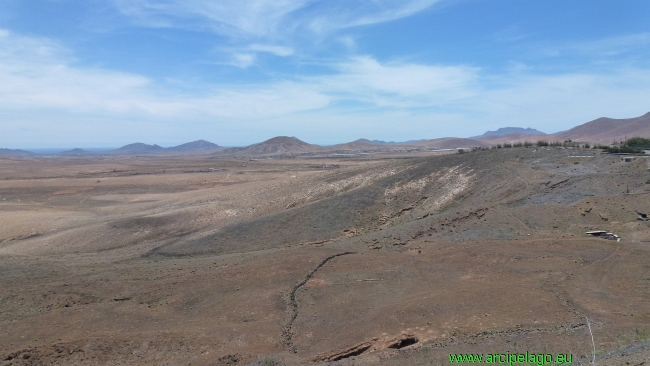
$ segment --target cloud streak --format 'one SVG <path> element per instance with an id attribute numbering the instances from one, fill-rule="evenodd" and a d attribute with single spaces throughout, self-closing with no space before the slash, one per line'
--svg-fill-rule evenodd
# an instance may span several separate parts
<path id="1" fill-rule="evenodd" d="M 650 33 L 644 32 L 645 33 L 629 34 L 595 40 L 578 42 L 570 42 L 549 46 L 542 46 L 539 50 L 544 56 L 555 57 L 572 55 L 585 56 L 592 58 L 597 57 L 610 57 L 617 56 L 634 51 L 647 49 L 650 44 Z"/>
<path id="2" fill-rule="evenodd" d="M 260 38 L 265 39 L 281 38 L 288 33 L 307 30 L 318 33 L 330 32 L 349 27 L 386 22 L 410 16 L 429 7 L 440 0 L 223 0 L 219 1 L 201 0 L 113 0 L 118 10 L 137 24 L 144 26 L 191 28 L 202 27 L 238 39 Z"/>
<path id="3" fill-rule="evenodd" d="M 424 65 L 408 63 L 382 64 L 370 56 L 354 57 L 348 61 L 334 65 L 339 74 L 306 79 L 307 82 L 319 85 L 319 89 L 335 95 L 342 99 L 355 100 L 376 106 L 404 108 L 413 107 L 419 108 L 435 106 L 441 107 L 476 94 L 479 88 L 479 69 L 465 66 L 450 66 Z"/>

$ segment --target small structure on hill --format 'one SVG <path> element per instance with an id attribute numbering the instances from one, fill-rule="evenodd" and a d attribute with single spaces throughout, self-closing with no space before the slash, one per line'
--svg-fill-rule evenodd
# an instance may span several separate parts
<path id="1" fill-rule="evenodd" d="M 637 212 L 638 214 L 638 218 L 636 218 L 640 221 L 648 221 L 648 214 L 644 213 Z"/>
<path id="2" fill-rule="evenodd" d="M 615 240 L 619 243 L 621 238 L 617 235 L 610 232 L 605 231 L 601 230 L 593 230 L 595 231 L 591 231 L 585 232 L 585 234 L 590 235 L 601 238 L 611 240 Z"/>

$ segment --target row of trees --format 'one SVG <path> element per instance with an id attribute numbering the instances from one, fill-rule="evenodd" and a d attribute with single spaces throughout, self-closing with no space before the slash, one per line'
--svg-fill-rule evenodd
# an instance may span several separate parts
<path id="1" fill-rule="evenodd" d="M 531 147 L 535 146 L 540 147 L 556 147 L 594 149 L 600 149 L 612 153 L 643 153 L 645 149 L 650 149 L 650 139 L 647 139 L 639 137 L 633 137 L 617 145 L 613 145 L 611 146 L 598 144 L 592 145 L 588 143 L 583 143 L 583 144 L 569 140 L 563 141 L 565 142 L 540 140 L 535 143 L 528 141 L 512 143 L 505 143 L 492 146 L 492 149 L 524 147 Z M 484 149 L 482 148 L 476 148 L 474 150 Z"/>
<path id="2" fill-rule="evenodd" d="M 650 139 L 640 138 L 642 137 L 635 137 L 628 139 L 618 145 L 604 147 L 605 150 L 611 153 L 643 153 L 645 149 L 650 149 Z"/>
<path id="3" fill-rule="evenodd" d="M 579 147 L 588 148 L 592 147 L 587 143 L 582 145 L 576 142 L 569 140 L 563 142 L 555 141 L 550 142 L 545 140 L 540 140 L 535 143 L 528 141 L 512 143 L 497 144 L 497 145 L 493 147 L 498 149 L 502 148 L 525 147 L 530 147 L 534 146 L 541 147 L 566 147 L 581 148 Z"/>

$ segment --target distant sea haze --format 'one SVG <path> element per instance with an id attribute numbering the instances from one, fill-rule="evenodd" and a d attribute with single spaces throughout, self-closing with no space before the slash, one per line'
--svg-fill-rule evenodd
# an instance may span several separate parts
<path id="1" fill-rule="evenodd" d="M 41 155 L 54 154 L 66 151 L 72 150 L 74 148 L 37 148 L 33 149 L 27 148 L 23 150 L 35 153 Z M 90 152 L 100 152 L 114 150 L 118 147 L 106 147 L 104 148 L 81 148 L 84 150 Z"/>

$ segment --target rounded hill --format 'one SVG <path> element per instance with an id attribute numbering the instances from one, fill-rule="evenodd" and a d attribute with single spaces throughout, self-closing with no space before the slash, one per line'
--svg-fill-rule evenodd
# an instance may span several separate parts
<path id="1" fill-rule="evenodd" d="M 319 150 L 321 147 L 317 145 L 309 144 L 294 137 L 284 136 L 278 136 L 260 143 L 249 146 L 238 151 L 237 154 L 261 155 L 278 154 L 311 152 Z"/>

